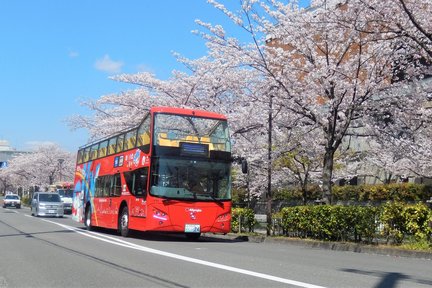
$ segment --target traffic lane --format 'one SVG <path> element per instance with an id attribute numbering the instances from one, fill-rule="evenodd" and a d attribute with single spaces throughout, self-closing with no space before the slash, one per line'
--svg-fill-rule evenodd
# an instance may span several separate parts
<path id="1" fill-rule="evenodd" d="M 131 287 L 135 286 L 162 287 L 231 287 L 247 286 L 256 287 L 291 287 L 284 284 L 227 271 L 233 267 L 228 267 L 224 270 L 196 263 L 165 256 L 144 250 L 142 246 L 138 247 L 117 237 L 112 237 L 106 234 L 90 233 L 83 231 L 69 233 L 65 230 L 54 229 L 48 225 L 56 226 L 61 219 L 49 219 L 30 217 L 21 215 L 33 223 L 31 233 L 19 229 L 9 224 L 10 228 L 15 230 L 15 234 L 8 231 L 9 235 L 19 237 L 21 242 L 27 235 L 31 241 L 18 245 L 32 248 L 20 250 L 19 260 L 27 259 L 26 266 L 22 271 L 25 278 L 21 282 L 10 276 L 13 271 L 5 269 L 6 279 L 13 286 L 27 286 L 46 287 L 71 286 L 105 286 L 109 287 L 120 286 Z M 38 261 L 42 255 L 48 256 L 51 262 Z M 16 226 L 24 225 L 15 219 Z M 9 262 L 13 263 L 13 257 L 8 256 Z M 66 279 L 79 279 L 68 283 Z M 14 250 L 12 244 L 9 250 Z M 29 254 L 32 250 L 34 254 Z M 23 257 L 21 253 L 28 257 Z"/>
<path id="2" fill-rule="evenodd" d="M 287 244 L 236 242 L 229 243 L 211 242 L 204 241 L 197 243 L 193 243 L 185 241 L 182 252 L 195 258 L 205 259 L 213 262 L 226 264 L 235 267 L 241 267 L 245 269 L 297 280 L 308 283 L 316 283 L 330 287 L 389 287 L 380 285 L 384 283 L 388 283 L 389 279 L 405 287 L 421 287 L 432 285 L 432 277 L 430 271 L 431 260 L 393 257 L 388 256 L 318 249 Z M 175 247 L 165 246 L 165 250 L 174 252 Z"/>
<path id="3" fill-rule="evenodd" d="M 126 257 L 121 253 L 117 253 L 118 256 L 111 260 L 106 257 L 110 253 L 112 245 L 105 247 L 92 239 L 81 235 L 68 229 L 63 228 L 46 221 L 59 220 L 59 219 L 29 217 L 23 214 L 13 213 L 0 211 L 0 240 L 2 259 L 0 266 L 0 282 L 3 287 L 118 287 L 183 287 L 171 280 L 151 275 L 140 270 L 117 263 L 118 258 Z M 142 262 L 138 265 L 142 267 Z"/>
<path id="4" fill-rule="evenodd" d="M 413 287 L 425 285 L 432 286 L 432 278 L 429 271 L 431 260 L 408 258 L 402 258 L 371 254 L 316 249 L 289 244 L 259 243 L 223 240 L 216 238 L 204 238 L 197 242 L 189 241 L 182 236 L 167 235 L 152 233 L 136 233 L 135 238 L 127 238 L 128 241 L 139 244 L 144 240 L 146 246 L 176 253 L 179 244 L 182 248 L 180 254 L 217 263 L 221 263 L 234 267 L 240 267 L 244 269 L 296 280 L 308 283 L 318 283 L 325 286 L 334 287 L 377 287 L 382 283 L 386 283 L 390 278 L 404 287 Z"/>
<path id="5" fill-rule="evenodd" d="M 209 240 L 194 242 L 187 241 L 184 237 L 155 235 L 150 233 L 138 233 L 137 238 L 128 238 L 126 241 L 137 244 L 142 244 L 141 240 L 145 240 L 146 247 L 152 247 L 176 253 L 179 243 L 182 250 L 180 254 L 199 259 L 211 260 L 212 263 L 222 263 L 234 268 L 238 267 L 252 271 L 275 275 L 304 282 L 325 283 L 332 287 L 371 287 L 387 281 L 391 278 L 407 287 L 412 287 L 417 284 L 432 284 L 431 279 L 426 277 L 430 262 L 426 260 L 405 258 L 396 258 L 399 260 L 388 264 L 388 257 L 379 255 L 372 255 L 305 248 L 289 245 L 273 245 L 239 242 L 222 242 L 218 240 L 213 241 Z M 251 252 L 262 250 L 257 254 L 249 253 Z M 270 266 L 269 270 L 262 269 Z M 372 269 L 364 269 L 365 266 Z M 401 277 L 396 278 L 397 274 Z M 102 233 L 106 235 L 110 233 Z"/>
<path id="6" fill-rule="evenodd" d="M 172 253 L 177 253 L 183 249 L 185 244 L 196 246 L 200 242 L 188 242 L 184 236 L 170 236 L 172 237 L 167 236 L 161 239 L 156 236 L 156 241 L 151 241 L 146 240 L 146 244 L 150 243 L 152 245 L 146 245 L 151 248 L 158 249 L 161 251 L 166 251 L 163 249 L 170 247 Z M 245 271 L 241 271 L 240 275 L 236 275 L 242 278 L 242 282 L 241 280 L 240 283 L 245 283 L 242 275 L 248 275 L 249 278 L 255 272 L 262 273 L 260 271 L 261 267 L 253 267 L 258 270 Z M 234 266 L 224 267 L 225 271 L 229 272 L 236 269 L 242 269 L 242 262 L 240 258 L 240 261 L 237 261 L 238 266 Z M 66 219 L 57 219 L 51 218 L 47 219 L 39 218 L 32 218 L 34 219 L 59 223 L 64 223 Z M 47 240 L 54 241 L 57 235 L 53 234 L 44 233 L 43 237 Z M 142 239 L 138 238 L 128 238 L 129 243 L 142 244 Z M 199 253 L 200 258 L 197 260 L 205 260 L 207 256 L 207 252 Z M 259 284 L 261 283 L 253 280 L 252 286 L 255 285 L 254 287 L 259 287 L 263 285 L 270 286 L 267 284 Z M 257 275 L 262 279 L 266 279 L 262 277 L 270 277 L 274 276 L 279 277 L 279 275 L 267 274 L 269 275 Z M 221 245 L 219 250 L 222 251 L 223 250 L 223 246 L 227 244 L 227 242 L 216 241 Z M 224 264 L 223 258 L 219 263 L 211 263 L 213 269 L 219 264 Z M 184 256 L 188 257 L 187 253 L 182 253 L 178 254 L 175 254 L 175 256 Z M 211 279 L 215 273 L 211 273 L 205 277 L 207 279 Z M 232 287 L 233 282 L 229 282 L 224 286 Z M 199 246 L 193 248 L 196 250 L 203 250 Z M 112 235 L 108 237 L 114 237 L 118 239 L 125 239 Z M 76 250 L 83 247 L 74 247 L 73 250 Z M 290 280 L 297 281 L 296 279 L 289 279 L 286 281 L 290 282 Z M 35 229 L 36 226 L 32 225 L 31 229 Z M 101 233 L 107 236 L 110 234 L 108 233 Z M 38 233 L 35 231 L 31 230 L 31 233 Z M 243 243 L 235 243 L 238 245 L 245 244 Z M 85 253 L 91 253 L 94 251 L 88 251 Z M 191 275 L 195 275 L 195 271 L 193 271 Z M 111 232 L 111 230 L 105 231 L 106 232 Z M 234 283 L 238 283 L 238 281 L 234 281 Z M 73 223 L 68 222 L 68 225 Z M 147 237 L 150 234 L 146 234 Z M 163 267 L 166 264 L 162 264 Z M 210 241 L 209 243 L 214 243 Z M 152 239 L 152 236 L 149 238 Z M 215 278 L 218 279 L 219 277 Z"/>
<path id="7" fill-rule="evenodd" d="M 409 263 L 409 259 L 402 258 L 388 266 L 388 257 L 383 256 L 323 250 L 316 250 L 289 245 L 254 243 L 214 240 L 205 238 L 205 241 L 191 242 L 182 237 L 157 235 L 149 233 L 136 233 L 136 237 L 125 239 L 130 243 L 171 252 L 189 256 L 195 259 L 204 259 L 213 263 L 222 263 L 233 268 L 238 267 L 252 271 L 293 279 L 307 283 L 311 282 L 333 287 L 372 287 L 378 284 L 392 279 L 409 287 L 415 284 L 431 284 L 430 279 L 423 277 L 428 274 L 426 269 L 431 262 L 421 265 L 424 260 L 412 259 L 414 263 Z M 110 234 L 111 230 L 106 231 L 102 230 L 106 236 L 124 239 Z M 64 219 L 53 219 L 53 221 L 60 222 L 67 221 Z"/>
<path id="8" fill-rule="evenodd" d="M 168 253 L 165 251 L 148 247 L 148 245 L 141 245 L 133 243 L 127 239 L 115 236 L 105 233 L 89 233 L 83 230 L 76 232 L 86 237 L 91 237 L 93 240 L 102 241 L 101 247 L 108 243 L 114 247 L 107 247 L 111 253 L 106 255 L 101 252 L 96 254 L 97 257 L 103 255 L 105 261 L 111 262 L 108 257 L 113 257 L 117 265 L 124 268 L 137 267 L 141 267 L 145 270 L 139 270 L 139 272 L 161 279 L 167 275 L 170 280 L 179 285 L 189 287 L 240 287 L 247 286 L 256 287 L 298 287 L 297 283 L 289 279 L 276 279 L 270 275 L 256 275 L 251 271 L 235 271 L 237 267 L 229 267 L 215 263 L 210 263 L 204 260 L 189 257 L 174 253 Z M 314 287 L 306 283 L 300 283 L 300 287 Z M 93 249 L 84 252 L 88 255 L 93 255 Z M 287 286 L 287 284 L 294 283 L 297 285 L 291 286 Z M 182 246 L 176 248 L 181 250 Z M 145 263 L 144 267 L 141 263 Z M 135 272 L 137 268 L 133 268 Z M 116 249 L 119 247 L 123 249 Z"/>

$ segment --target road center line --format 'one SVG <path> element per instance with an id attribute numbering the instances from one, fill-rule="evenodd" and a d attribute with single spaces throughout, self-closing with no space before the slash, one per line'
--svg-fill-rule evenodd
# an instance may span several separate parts
<path id="1" fill-rule="evenodd" d="M 272 281 L 283 283 L 306 288 L 325 288 L 325 287 L 302 282 L 261 273 L 226 265 L 211 262 L 190 257 L 176 254 L 139 245 L 117 238 L 89 231 L 82 231 L 81 229 L 44 219 L 41 220 L 57 225 L 85 236 L 116 245 L 145 252 L 159 255 L 175 259 L 206 266 L 247 275 Z"/>

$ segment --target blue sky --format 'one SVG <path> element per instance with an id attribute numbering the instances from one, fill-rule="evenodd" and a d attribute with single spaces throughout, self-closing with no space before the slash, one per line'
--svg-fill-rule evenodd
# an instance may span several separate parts
<path id="1" fill-rule="evenodd" d="M 168 79 L 173 69 L 182 69 L 171 53 L 177 52 L 186 57 L 194 59 L 206 55 L 205 41 L 190 32 L 197 29 L 196 19 L 224 26 L 228 32 L 236 30 L 222 13 L 203 0 L 175 1 L 126 0 L 122 1 L 104 0 L 5 0 L 0 2 L 0 139 L 9 141 L 11 146 L 19 150 L 30 150 L 35 143 L 52 142 L 59 144 L 63 149 L 74 152 L 87 142 L 87 134 L 85 130 L 71 131 L 65 121 L 70 116 L 91 113 L 79 104 L 82 100 L 98 98 L 103 95 L 136 88 L 132 86 L 107 79 L 110 75 L 148 71 L 155 73 L 161 79 Z M 232 1 L 234 8 L 240 2 Z"/>

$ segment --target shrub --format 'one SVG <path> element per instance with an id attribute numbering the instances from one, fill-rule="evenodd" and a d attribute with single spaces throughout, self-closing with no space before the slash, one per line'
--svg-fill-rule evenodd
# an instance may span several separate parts
<path id="1" fill-rule="evenodd" d="M 409 235 L 413 235 L 418 242 L 425 240 L 429 241 L 431 240 L 432 228 L 430 224 L 432 220 L 432 213 L 426 205 L 422 203 L 418 203 L 414 205 L 408 205 L 404 207 L 402 214 L 404 221 L 404 232 Z"/>
<path id="2" fill-rule="evenodd" d="M 303 199 L 303 197 L 302 190 L 298 187 L 294 187 L 292 188 L 282 188 L 276 189 L 272 191 L 273 199 L 276 200 L 300 201 L 304 200 Z M 313 200 L 321 197 L 322 196 L 322 192 L 319 186 L 317 185 L 308 185 L 306 195 L 306 201 L 309 200 Z"/>
<path id="3" fill-rule="evenodd" d="M 23 196 L 21 199 L 22 205 L 29 206 L 31 205 L 31 198 L 28 196 Z"/>
<path id="4" fill-rule="evenodd" d="M 377 225 L 376 221 L 379 209 L 375 207 L 345 206 L 318 205 L 318 206 L 307 205 L 307 206 L 286 207 L 281 210 L 282 217 L 281 222 L 285 235 L 291 236 L 306 237 L 322 240 L 357 241 L 365 241 L 371 243 L 374 238 Z"/>
<path id="5" fill-rule="evenodd" d="M 408 204 L 396 201 L 394 202 L 389 202 L 383 205 L 383 211 L 380 219 L 383 224 L 383 235 L 389 244 L 390 240 L 397 244 L 401 244 L 406 236 L 413 236 L 418 241 L 430 241 L 431 239 L 432 228 L 430 226 L 432 219 L 432 212 L 424 203 Z"/>
<path id="6" fill-rule="evenodd" d="M 340 186 L 333 186 L 333 199 L 336 201 L 374 201 L 378 202 L 389 201 L 403 201 L 407 202 L 420 201 L 424 201 L 428 199 L 432 196 L 432 186 L 420 184 L 408 183 L 399 183 L 395 184 L 363 185 L 354 186 L 352 185 Z"/>
<path id="7" fill-rule="evenodd" d="M 391 240 L 395 243 L 399 244 L 402 243 L 404 236 L 404 218 L 402 214 L 404 204 L 400 202 L 388 202 L 382 206 L 383 208 L 380 220 L 383 225 L 382 235 L 386 238 L 387 245 Z"/>
<path id="8" fill-rule="evenodd" d="M 253 229 L 257 222 L 255 218 L 255 215 L 253 210 L 248 208 L 233 208 L 232 211 L 231 230 L 234 232 L 253 232 Z"/>

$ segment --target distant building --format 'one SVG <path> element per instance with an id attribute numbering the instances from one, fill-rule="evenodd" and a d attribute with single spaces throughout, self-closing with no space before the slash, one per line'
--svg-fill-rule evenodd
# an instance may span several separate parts
<path id="1" fill-rule="evenodd" d="M 23 153 L 27 153 L 23 151 L 18 151 L 10 146 L 9 142 L 5 140 L 0 140 L 0 169 L 8 167 L 8 164 L 9 162 L 15 155 Z"/>

